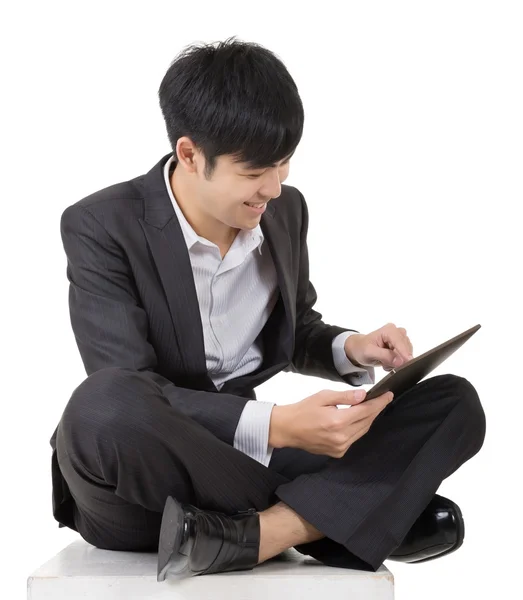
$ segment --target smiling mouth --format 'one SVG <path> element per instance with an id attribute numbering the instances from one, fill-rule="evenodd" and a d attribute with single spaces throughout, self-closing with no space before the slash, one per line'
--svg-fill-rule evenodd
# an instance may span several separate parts
<path id="1" fill-rule="evenodd" d="M 244 202 L 244 204 L 258 208 L 260 208 L 267 204 L 268 204 L 268 200 L 267 202 L 254 203 Z"/>

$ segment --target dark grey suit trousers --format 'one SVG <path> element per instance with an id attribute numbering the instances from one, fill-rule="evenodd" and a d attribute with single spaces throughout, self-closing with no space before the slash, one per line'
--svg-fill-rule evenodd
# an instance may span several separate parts
<path id="1" fill-rule="evenodd" d="M 163 508 L 169 494 L 184 503 L 231 514 L 252 507 L 260 511 L 281 500 L 326 535 L 324 539 L 296 547 L 307 555 L 312 548 L 340 557 L 340 561 L 354 559 L 354 567 L 375 571 L 400 543 L 439 487 L 440 483 L 480 450 L 486 433 L 485 415 L 474 386 L 463 377 L 447 374 L 428 378 L 394 399 L 375 420 L 368 432 L 351 446 L 342 458 L 333 458 L 291 448 L 275 449 L 268 468 L 214 436 L 209 430 L 171 406 L 157 384 L 137 370 L 113 367 L 92 372 L 74 391 L 59 422 L 56 441 L 58 464 L 74 499 L 74 527 L 86 541 L 100 548 L 119 550 L 156 551 Z"/>

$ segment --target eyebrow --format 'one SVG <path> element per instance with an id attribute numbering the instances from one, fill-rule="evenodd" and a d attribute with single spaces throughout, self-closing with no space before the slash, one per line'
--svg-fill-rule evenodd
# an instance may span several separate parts
<path id="1" fill-rule="evenodd" d="M 284 160 L 281 164 L 285 164 L 286 163 L 291 159 L 293 155 L 292 154 Z M 269 166 L 271 167 L 275 167 L 277 166 L 276 163 L 273 163 Z"/>
<path id="2" fill-rule="evenodd" d="M 273 163 L 267 167 L 253 167 L 251 168 L 245 167 L 245 170 L 258 170 L 264 168 L 270 168 L 275 167 L 278 165 L 275 163 Z M 286 158 L 281 164 L 285 164 L 291 159 L 294 154 L 294 152 Z"/>

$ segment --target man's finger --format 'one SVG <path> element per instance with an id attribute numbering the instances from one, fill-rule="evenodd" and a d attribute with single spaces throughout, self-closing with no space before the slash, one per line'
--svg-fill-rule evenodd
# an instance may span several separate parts
<path id="1" fill-rule="evenodd" d="M 353 405 L 348 410 L 340 411 L 340 417 L 348 423 L 356 423 L 369 417 L 381 411 L 393 398 L 393 392 L 388 392 L 377 397 L 359 404 Z"/>
<path id="2" fill-rule="evenodd" d="M 387 345 L 393 349 L 400 359 L 400 363 L 392 363 L 398 366 L 401 362 L 410 360 L 413 356 L 413 347 L 408 337 L 402 333 L 401 328 L 392 328 L 386 338 Z"/>

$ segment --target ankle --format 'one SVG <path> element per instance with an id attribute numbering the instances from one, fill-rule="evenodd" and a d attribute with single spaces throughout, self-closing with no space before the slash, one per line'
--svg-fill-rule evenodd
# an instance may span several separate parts
<path id="1" fill-rule="evenodd" d="M 260 542 L 259 563 L 263 562 L 287 549 L 297 545 L 315 541 L 326 536 L 294 511 L 287 504 L 280 502 L 268 509 L 259 513 L 260 523 Z"/>

